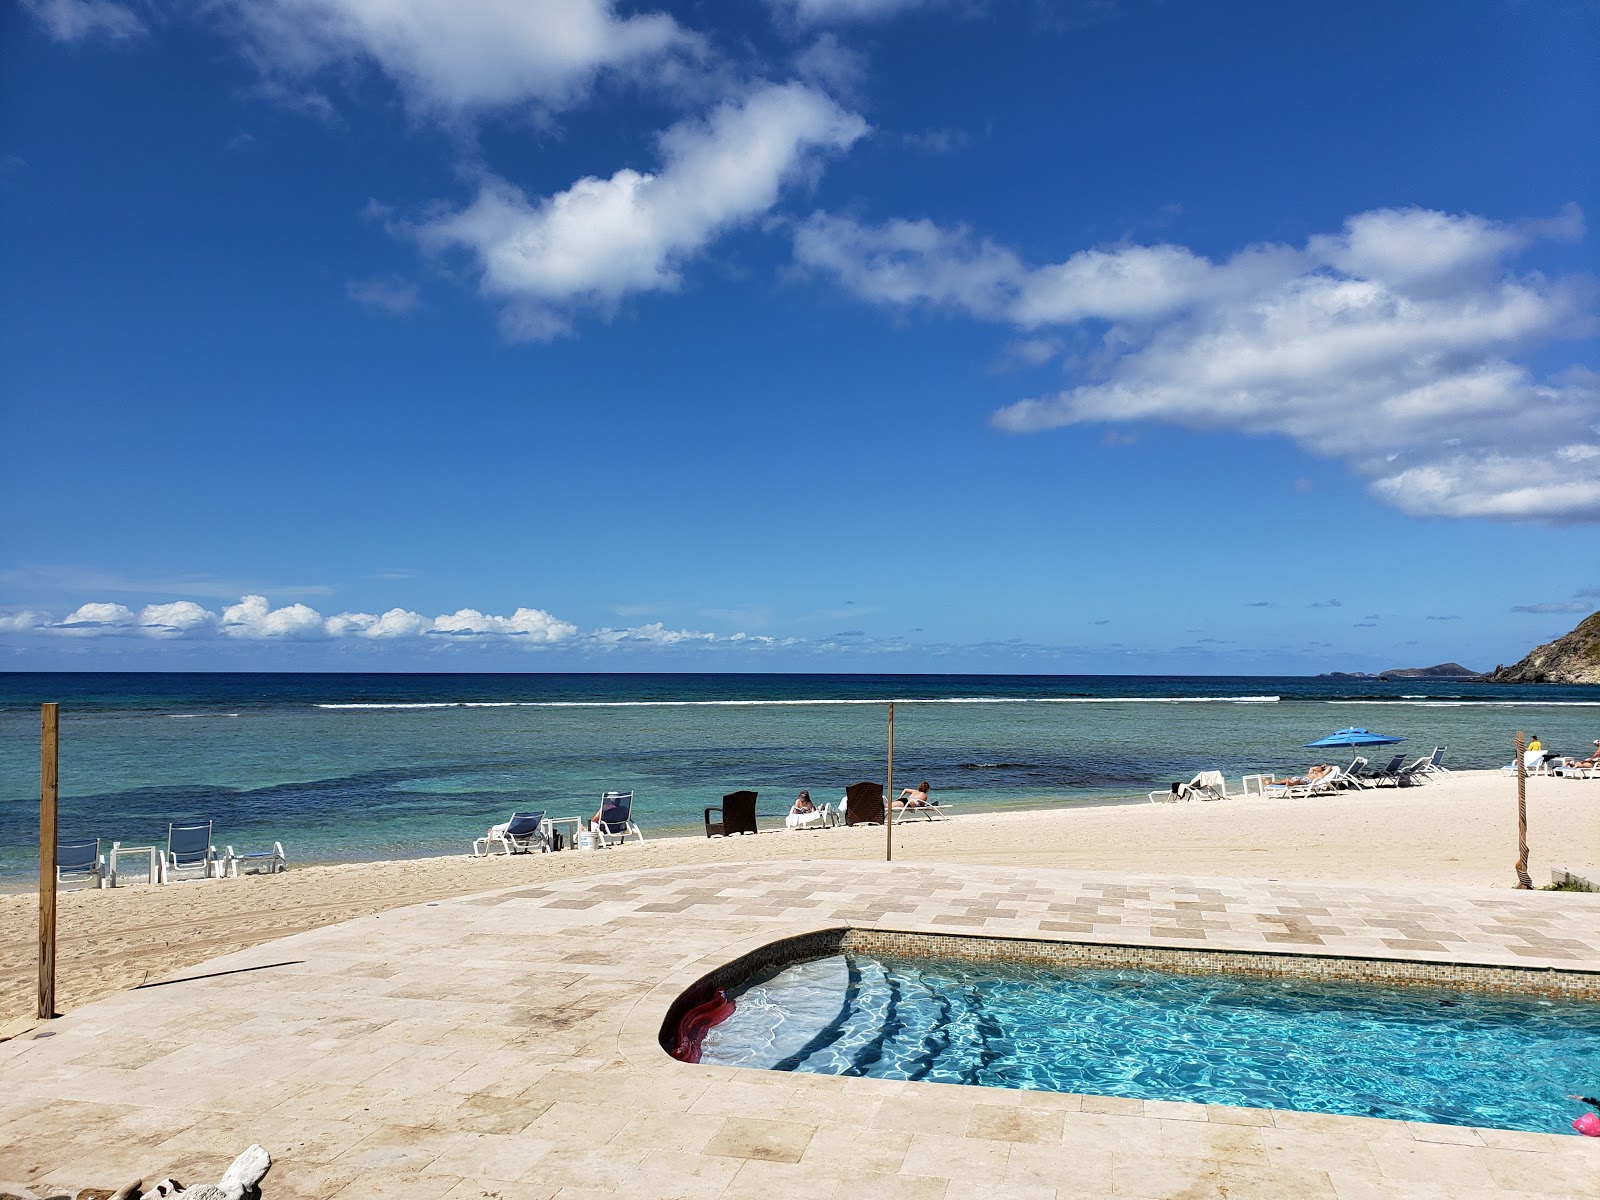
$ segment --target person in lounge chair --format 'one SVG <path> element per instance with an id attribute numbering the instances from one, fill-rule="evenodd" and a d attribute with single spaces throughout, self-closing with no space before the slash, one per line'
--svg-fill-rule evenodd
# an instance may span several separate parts
<path id="1" fill-rule="evenodd" d="M 1320 782 L 1333 772 L 1335 768 L 1332 764 L 1316 764 L 1309 768 L 1305 776 L 1269 780 L 1270 784 L 1277 786 L 1293 787 L 1313 785 Z"/>
<path id="2" fill-rule="evenodd" d="M 786 826 L 790 828 L 800 828 L 816 825 L 824 825 L 828 823 L 825 805 L 821 810 L 812 801 L 808 791 L 801 790 L 785 819 Z"/>
<path id="3" fill-rule="evenodd" d="M 1594 739 L 1594 749 L 1588 758 L 1579 760 L 1565 759 L 1565 767 L 1586 769 L 1600 766 L 1600 739 Z"/>
<path id="4" fill-rule="evenodd" d="M 893 803 L 894 808 L 904 808 L 925 807 L 929 805 L 928 795 L 930 788 L 928 781 L 922 781 L 914 788 L 907 788 L 903 790 Z"/>

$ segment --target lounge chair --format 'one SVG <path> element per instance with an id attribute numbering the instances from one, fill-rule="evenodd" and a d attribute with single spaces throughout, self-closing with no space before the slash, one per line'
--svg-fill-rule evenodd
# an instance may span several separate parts
<path id="1" fill-rule="evenodd" d="M 241 853 L 236 853 L 231 845 L 225 847 L 224 863 L 225 873 L 231 877 L 236 877 L 239 873 L 240 864 L 261 863 L 264 867 L 264 873 L 271 874 L 286 871 L 286 857 L 281 842 L 274 841 L 272 850 Z M 247 864 L 246 869 L 248 874 L 249 868 Z"/>
<path id="2" fill-rule="evenodd" d="M 63 842 L 58 841 L 56 849 L 56 879 L 57 883 L 88 882 L 92 880 L 97 888 L 105 888 L 107 884 L 106 861 L 100 850 L 100 840 L 96 838 Z"/>
<path id="3" fill-rule="evenodd" d="M 591 829 L 595 835 L 599 846 L 604 847 L 622 843 L 631 835 L 642 843 L 644 839 L 640 827 L 630 819 L 634 792 L 609 791 L 602 794 L 598 819 L 591 822 Z"/>
<path id="4" fill-rule="evenodd" d="M 785 817 L 786 829 L 809 829 L 828 828 L 838 823 L 838 817 L 828 803 L 822 803 L 809 813 L 798 814 L 791 810 Z"/>
<path id="5" fill-rule="evenodd" d="M 1366 757 L 1356 756 L 1352 761 L 1349 767 L 1344 768 L 1341 774 L 1341 786 L 1346 788 L 1359 789 L 1365 789 L 1368 785 L 1365 774 L 1369 761 Z"/>
<path id="6" fill-rule="evenodd" d="M 1393 783 L 1403 767 L 1406 756 L 1402 753 L 1392 757 L 1387 765 L 1377 769 L 1364 771 L 1360 774 L 1362 780 L 1375 786 L 1382 786 Z"/>
<path id="7" fill-rule="evenodd" d="M 484 837 L 476 839 L 473 844 L 472 856 L 487 856 L 489 843 L 499 842 L 506 857 L 516 853 L 544 852 L 550 849 L 550 838 L 544 810 L 526 812 L 514 812 L 505 823 L 492 826 Z"/>
<path id="8" fill-rule="evenodd" d="M 169 824 L 168 842 L 163 865 L 165 882 L 198 872 L 201 879 L 222 878 L 224 871 L 224 861 L 211 842 L 212 822 L 208 821 Z"/>
<path id="9" fill-rule="evenodd" d="M 885 820 L 884 794 L 882 785 L 872 782 L 860 782 L 846 787 L 845 818 L 847 826 L 862 824 L 883 824 Z"/>
<path id="10" fill-rule="evenodd" d="M 1166 790 L 1151 791 L 1148 795 L 1151 803 L 1195 800 L 1219 800 L 1228 798 L 1224 776 L 1220 771 L 1213 770 L 1200 772 L 1187 783 L 1175 782 Z"/>
<path id="11" fill-rule="evenodd" d="M 1437 746 L 1432 751 L 1427 761 L 1421 768 L 1422 774 L 1445 774 L 1450 773 L 1449 769 L 1442 766 L 1442 760 L 1447 750 L 1446 746 Z"/>
<path id="12" fill-rule="evenodd" d="M 907 805 L 897 801 L 893 809 L 895 824 L 901 824 L 908 820 L 921 819 L 931 821 L 948 819 L 950 807 L 936 800 L 932 800 L 925 804 Z"/>
<path id="13" fill-rule="evenodd" d="M 730 836 L 734 834 L 758 833 L 756 821 L 756 807 L 758 791 L 743 790 L 724 795 L 721 806 L 707 806 L 704 811 L 704 821 L 706 836 Z M 713 812 L 718 814 L 720 820 L 712 821 Z"/>
<path id="14" fill-rule="evenodd" d="M 1302 781 L 1283 784 L 1268 783 L 1269 795 L 1292 799 L 1331 794 L 1341 789 L 1342 769 L 1334 765 L 1330 771 L 1314 780 L 1304 777 Z"/>

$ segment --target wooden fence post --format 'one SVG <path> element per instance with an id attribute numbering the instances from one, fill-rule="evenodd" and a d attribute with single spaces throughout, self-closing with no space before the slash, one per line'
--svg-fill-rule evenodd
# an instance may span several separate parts
<path id="1" fill-rule="evenodd" d="M 44 703 L 42 707 L 40 821 L 38 1018 L 47 1020 L 55 1017 L 57 809 L 59 745 L 58 740 L 58 703 Z"/>

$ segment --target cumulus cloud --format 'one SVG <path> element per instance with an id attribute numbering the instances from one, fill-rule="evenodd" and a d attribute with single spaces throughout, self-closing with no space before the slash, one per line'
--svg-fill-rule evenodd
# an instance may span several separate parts
<path id="1" fill-rule="evenodd" d="M 308 642 L 431 643 L 439 646 L 500 643 L 538 649 L 556 647 L 604 653 L 626 649 L 717 646 L 753 650 L 802 645 L 801 640 L 740 632 L 724 634 L 684 628 L 673 629 L 660 622 L 582 632 L 576 625 L 537 608 L 519 607 L 507 616 L 466 608 L 432 617 L 397 607 L 378 614 L 355 611 L 325 616 L 303 602 L 275 607 L 262 595 L 248 595 L 216 612 L 189 601 L 153 604 L 137 610 L 116 603 L 90 602 L 59 618 L 39 609 L 0 613 L 0 636 L 14 639 L 124 637 L 165 641 Z"/>
<path id="2" fill-rule="evenodd" d="M 43 26 L 53 40 L 64 42 L 78 41 L 96 34 L 119 40 L 133 37 L 146 31 L 143 24 L 131 9 L 108 0 L 22 0 L 22 4 Z"/>
<path id="3" fill-rule="evenodd" d="M 508 182 L 490 178 L 468 208 L 407 230 L 431 250 L 465 249 L 477 264 L 483 294 L 506 303 L 503 330 L 514 339 L 545 339 L 567 331 L 571 308 L 587 306 L 609 311 L 627 293 L 672 290 L 680 285 L 682 264 L 725 230 L 763 214 L 777 202 L 780 189 L 813 162 L 815 152 L 846 149 L 867 132 L 867 124 L 818 91 L 802 84 L 770 85 L 717 107 L 704 121 L 686 121 L 668 129 L 659 139 L 662 166 L 655 173 L 624 169 L 605 179 L 586 177 L 555 196 L 532 201 Z"/>
<path id="4" fill-rule="evenodd" d="M 1574 208 L 1552 221 L 1512 224 L 1418 209 L 1358 213 L 1338 233 L 1313 236 L 1303 248 L 1260 244 L 1217 263 L 1174 244 L 1083 250 L 1061 263 L 1030 267 L 1011 251 L 961 229 L 901 220 L 873 226 L 825 213 L 812 216 L 795 234 L 796 260 L 869 301 L 902 307 L 938 306 L 1031 331 L 1091 322 L 1104 329 L 1092 377 L 1061 392 L 1016 402 L 994 414 L 996 427 L 1021 434 L 1081 423 L 1160 421 L 1201 429 L 1287 436 L 1315 455 L 1343 460 L 1383 501 L 1416 515 L 1569 521 L 1600 521 L 1600 375 L 1578 365 L 1542 379 L 1515 357 L 1546 343 L 1586 336 L 1595 329 L 1591 281 L 1513 271 L 1512 259 L 1537 238 L 1581 236 L 1582 220 Z"/>
<path id="5" fill-rule="evenodd" d="M 530 102 L 548 109 L 562 109 L 582 100 L 602 72 L 635 79 L 676 58 L 699 56 L 705 50 L 701 39 L 661 12 L 619 16 L 611 0 L 476 0 L 468 5 L 451 0 L 230 0 L 227 7 L 253 58 L 270 77 L 304 79 L 341 64 L 373 63 L 397 84 L 415 109 L 450 114 Z"/>

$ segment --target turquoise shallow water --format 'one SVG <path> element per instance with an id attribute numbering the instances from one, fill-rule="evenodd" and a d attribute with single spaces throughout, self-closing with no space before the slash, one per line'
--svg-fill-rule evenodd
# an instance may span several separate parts
<path id="1" fill-rule="evenodd" d="M 733 993 L 735 1013 L 705 1037 L 701 1062 L 783 1070 L 1292 1110 L 1547 1132 L 1571 1132 L 1570 1122 L 1586 1109 L 1566 1096 L 1600 1091 L 1600 1008 L 1592 1004 L 1478 996 L 1428 989 L 1392 989 L 1141 971 L 1065 970 L 845 955 L 796 964 Z"/>
<path id="2" fill-rule="evenodd" d="M 1127 800 L 1203 769 L 1222 768 L 1232 779 L 1247 771 L 1302 769 L 1319 756 L 1302 745 L 1341 726 L 1359 725 L 1408 739 L 1396 749 L 1423 755 L 1437 743 L 1450 746 L 1447 765 L 1490 768 L 1508 762 L 1514 729 L 1536 730 L 1551 749 L 1586 747 L 1600 734 L 1600 690 L 1337 679 L 871 675 L 561 675 L 0 674 L 0 887 L 26 887 L 36 876 L 39 702 L 62 704 L 61 836 L 101 836 L 135 843 L 163 839 L 168 820 L 212 817 L 218 841 L 243 849 L 282 839 L 295 862 L 363 860 L 462 852 L 471 838 L 518 806 L 586 816 L 607 788 L 636 790 L 636 816 L 650 834 L 692 832 L 704 806 L 741 787 L 760 790 L 762 814 L 782 812 L 800 787 L 834 800 L 848 783 L 884 775 L 886 700 L 896 699 L 896 780 L 931 779 L 936 796 L 962 810 Z"/>

